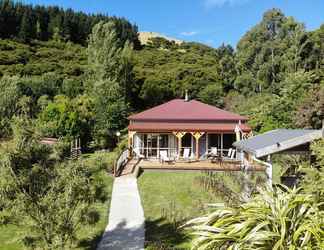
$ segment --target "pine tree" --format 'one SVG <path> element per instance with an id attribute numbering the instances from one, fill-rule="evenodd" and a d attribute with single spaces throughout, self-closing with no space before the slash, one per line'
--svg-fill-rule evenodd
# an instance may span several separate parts
<path id="1" fill-rule="evenodd" d="M 24 15 L 23 13 L 22 20 L 20 26 L 20 28 L 18 36 L 21 40 L 25 42 L 29 42 L 32 37 L 32 25 L 29 11 L 25 10 Z"/>

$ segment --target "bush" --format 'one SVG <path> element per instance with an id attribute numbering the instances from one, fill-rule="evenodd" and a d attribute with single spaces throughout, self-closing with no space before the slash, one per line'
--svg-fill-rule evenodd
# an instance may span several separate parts
<path id="1" fill-rule="evenodd" d="M 13 128 L 14 137 L 12 141 L 5 142 L 0 149 L 0 224 L 14 223 L 22 226 L 25 235 L 22 240 L 25 246 L 34 249 L 71 249 L 71 245 L 77 238 L 77 233 L 83 225 L 92 225 L 98 221 L 98 213 L 94 206 L 97 201 L 103 201 L 106 196 L 103 182 L 96 175 L 98 171 L 96 167 L 85 167 L 82 161 L 60 161 L 60 157 L 53 157 L 63 151 L 64 145 L 59 144 L 53 148 L 39 143 L 39 138 L 34 132 L 30 124 L 22 119 L 16 119 Z"/>
<path id="2" fill-rule="evenodd" d="M 196 236 L 192 243 L 193 249 L 243 249 L 247 250 L 251 249 L 274 249 L 278 250 L 291 249 L 323 249 L 324 245 L 324 233 L 323 229 L 324 223 L 324 214 L 313 200 L 312 195 L 301 193 L 299 189 L 289 190 L 264 190 L 249 202 L 241 205 L 237 208 L 223 207 L 206 216 L 195 219 L 187 223 L 193 230 L 192 234 Z"/>
<path id="3" fill-rule="evenodd" d="M 87 156 L 91 156 L 87 159 L 86 159 L 85 164 L 86 166 L 91 167 L 96 166 L 96 168 L 105 170 L 109 173 L 112 174 L 114 170 L 114 166 L 117 155 L 117 153 L 115 152 L 108 152 L 102 151 L 98 151 L 94 153 L 89 155 L 85 155 L 85 157 Z"/>

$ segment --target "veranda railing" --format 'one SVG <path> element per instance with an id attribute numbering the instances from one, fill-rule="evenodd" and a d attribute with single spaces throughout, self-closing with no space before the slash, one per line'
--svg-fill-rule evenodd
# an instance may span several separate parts
<path id="1" fill-rule="evenodd" d="M 117 176 L 118 176 L 123 169 L 127 163 L 129 159 L 128 160 L 129 153 L 129 149 L 124 150 L 121 154 L 120 152 L 120 155 L 118 157 L 116 162 L 115 163 L 115 168 L 114 175 Z"/>

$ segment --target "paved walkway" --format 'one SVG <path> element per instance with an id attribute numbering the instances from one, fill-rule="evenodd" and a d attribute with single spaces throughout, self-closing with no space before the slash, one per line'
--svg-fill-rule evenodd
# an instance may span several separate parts
<path id="1" fill-rule="evenodd" d="M 132 175 L 127 175 L 115 179 L 113 186 L 112 197 L 109 216 L 109 223 L 105 231 L 101 241 L 97 249 L 100 250 L 137 250 L 144 249 L 144 240 L 145 236 L 144 223 L 144 214 L 138 190 L 136 177 Z"/>

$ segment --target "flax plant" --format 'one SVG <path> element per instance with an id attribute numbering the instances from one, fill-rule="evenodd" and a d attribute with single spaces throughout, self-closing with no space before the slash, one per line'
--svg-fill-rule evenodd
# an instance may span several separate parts
<path id="1" fill-rule="evenodd" d="M 192 244 L 192 249 L 207 250 L 207 249 L 248 250 L 264 250 L 271 249 L 275 250 L 320 249 L 324 249 L 324 213 L 319 208 L 321 204 L 314 203 L 313 195 L 303 194 L 300 189 L 292 189 L 284 188 L 284 190 L 279 189 L 273 190 L 261 190 L 259 194 L 246 203 L 242 204 L 235 208 L 227 207 L 218 208 L 212 213 L 204 217 L 197 218 L 186 223 L 194 236 Z"/>

